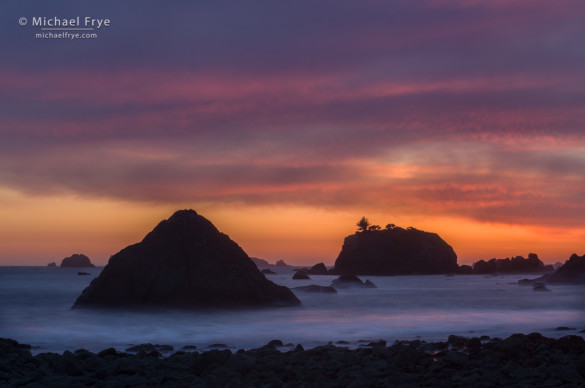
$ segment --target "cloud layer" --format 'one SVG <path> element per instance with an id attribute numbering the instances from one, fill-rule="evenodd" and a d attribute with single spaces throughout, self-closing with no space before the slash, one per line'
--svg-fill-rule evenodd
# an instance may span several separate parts
<path id="1" fill-rule="evenodd" d="M 6 55 L 0 66 L 0 185 L 32 195 L 73 195 L 159 203 L 172 202 L 299 205 L 336 209 L 379 210 L 396 214 L 451 215 L 481 221 L 549 226 L 578 227 L 585 215 L 585 109 L 584 5 L 583 1 L 538 1 L 308 2 L 179 2 L 164 9 L 159 2 L 107 2 L 101 9 L 71 1 L 59 6 L 38 2 L 8 5 L 0 29 Z M 111 18 L 113 26 L 91 41 L 47 41 L 34 39 L 32 28 L 17 26 L 18 16 L 70 17 L 79 14 Z"/>

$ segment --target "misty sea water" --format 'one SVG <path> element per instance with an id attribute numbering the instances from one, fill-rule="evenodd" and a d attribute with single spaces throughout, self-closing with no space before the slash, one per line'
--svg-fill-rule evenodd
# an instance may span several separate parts
<path id="1" fill-rule="evenodd" d="M 225 344 L 232 349 L 247 349 L 261 346 L 274 339 L 279 339 L 286 343 L 301 344 L 306 348 L 344 340 L 357 347 L 363 341 L 383 339 L 387 341 L 421 339 L 429 341 L 445 341 L 449 335 L 506 337 L 514 333 L 539 332 L 548 337 L 559 337 L 569 334 L 577 334 L 585 328 L 585 286 L 565 285 L 550 285 L 551 292 L 534 292 L 531 287 L 517 286 L 518 279 L 537 277 L 533 275 L 484 276 L 480 275 L 437 275 L 380 277 L 362 276 L 362 280 L 369 279 L 378 286 L 374 289 L 340 289 L 337 294 L 318 294 L 294 291 L 302 302 L 302 307 L 265 309 L 184 311 L 127 311 L 71 310 L 71 306 L 84 288 L 103 268 L 0 267 L 0 336 L 33 345 L 33 353 L 52 351 L 59 352 L 84 348 L 94 352 L 110 347 L 123 350 L 132 344 L 148 343 L 172 345 L 177 349 L 190 344 L 204 349 L 211 344 Z M 292 268 L 272 268 L 279 273 L 266 276 L 277 284 L 293 287 L 312 284 L 329 285 L 335 276 L 311 275 L 311 280 L 292 280 Z M 90 276 L 79 276 L 78 271 L 90 272 Z M 572 330 L 555 330 L 559 327 L 568 327 Z"/>

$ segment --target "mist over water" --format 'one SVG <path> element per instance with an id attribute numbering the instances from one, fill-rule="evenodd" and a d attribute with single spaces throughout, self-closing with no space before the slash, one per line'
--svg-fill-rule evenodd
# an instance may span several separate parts
<path id="1" fill-rule="evenodd" d="M 535 275 L 512 275 L 498 276 L 464 275 L 448 276 L 440 275 L 379 277 L 360 277 L 372 280 L 379 288 L 338 290 L 338 294 L 295 293 L 303 303 L 302 307 L 269 309 L 181 311 L 126 311 L 70 310 L 79 294 L 99 272 L 101 268 L 80 269 L 93 276 L 78 276 L 76 268 L 24 267 L 0 267 L 0 337 L 9 338 L 35 346 L 34 352 L 73 350 L 83 348 L 96 352 L 111 346 L 123 351 L 131 344 L 150 343 L 173 345 L 177 349 L 190 344 L 204 349 L 211 344 L 226 344 L 232 349 L 259 347 L 274 339 L 310 347 L 343 340 L 357 347 L 360 340 L 385 339 L 390 342 L 401 339 L 445 340 L 450 335 L 505 337 L 514 333 L 539 332 L 552 338 L 576 333 L 585 327 L 585 286 L 550 285 L 551 292 L 534 292 L 531 287 L 518 287 L 517 280 Z M 311 275 L 311 280 L 292 280 L 293 271 L 289 268 L 275 268 L 280 273 L 266 276 L 275 283 L 291 287 L 313 284 L 328 285 L 336 277 Z M 570 331 L 556 331 L 560 325 L 578 329 Z"/>

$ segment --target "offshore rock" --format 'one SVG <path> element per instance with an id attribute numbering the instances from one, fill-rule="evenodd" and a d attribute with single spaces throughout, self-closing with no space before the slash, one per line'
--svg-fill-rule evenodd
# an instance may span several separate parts
<path id="1" fill-rule="evenodd" d="M 298 271 L 293 275 L 292 279 L 297 280 L 303 280 L 310 279 L 310 278 L 306 272 L 302 271 Z"/>
<path id="2" fill-rule="evenodd" d="M 436 234 L 422 231 L 412 228 L 404 229 L 397 226 L 382 230 L 370 230 L 359 232 L 346 237 L 341 251 L 335 263 L 336 272 L 344 274 L 367 275 L 383 275 L 436 274 L 456 273 L 458 269 L 457 257 L 452 247 Z"/>
<path id="3" fill-rule="evenodd" d="M 82 254 L 74 254 L 70 256 L 63 259 L 60 266 L 62 267 L 85 268 L 91 268 L 95 267 L 87 256 Z"/>
<path id="4" fill-rule="evenodd" d="M 367 279 L 365 283 L 355 275 L 342 275 L 333 280 L 331 284 L 332 287 L 343 288 L 378 288 L 375 284 Z"/>
<path id="5" fill-rule="evenodd" d="M 579 257 L 577 254 L 573 254 L 563 265 L 554 272 L 543 276 L 535 280 L 548 283 L 571 284 L 585 284 L 585 255 Z"/>
<path id="6" fill-rule="evenodd" d="M 122 307 L 159 307 L 182 308 L 215 307 L 286 306 L 300 305 L 300 301 L 287 287 L 277 285 L 267 279 L 239 246 L 226 235 L 218 231 L 212 223 L 192 210 L 181 210 L 161 222 L 139 243 L 126 247 L 110 258 L 109 262 L 98 277 L 85 289 L 74 304 L 73 308 L 88 307 L 117 308 Z"/>
<path id="7" fill-rule="evenodd" d="M 329 286 L 309 285 L 308 286 L 304 286 L 294 287 L 293 289 L 297 291 L 311 292 L 316 293 L 337 293 L 337 292 L 334 287 Z"/>
<path id="8" fill-rule="evenodd" d="M 315 275 L 327 275 L 328 273 L 328 271 L 324 263 L 320 263 L 316 264 L 309 269 L 307 271 L 308 274 Z"/>
<path id="9" fill-rule="evenodd" d="M 553 270 L 552 266 L 545 266 L 535 253 L 530 253 L 527 259 L 521 256 L 517 256 L 513 258 L 498 259 L 494 258 L 488 261 L 481 260 L 473 264 L 473 273 L 482 274 L 505 273 L 519 273 L 542 272 L 551 271 Z"/>
<path id="10" fill-rule="evenodd" d="M 537 282 L 536 281 L 533 285 L 533 291 L 543 292 L 549 292 L 552 291 L 548 288 L 547 288 L 545 284 Z"/>

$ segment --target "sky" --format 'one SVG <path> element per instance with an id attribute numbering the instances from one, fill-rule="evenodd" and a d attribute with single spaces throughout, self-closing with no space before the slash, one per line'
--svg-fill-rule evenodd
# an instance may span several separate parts
<path id="1" fill-rule="evenodd" d="M 75 253 L 86 253 L 97 266 L 127 245 L 140 241 L 157 223 L 179 209 L 192 208 L 210 220 L 252 256 L 304 265 L 322 261 L 332 266 L 347 235 L 354 233 L 362 215 L 382 227 L 389 223 L 438 233 L 457 252 L 459 264 L 536 253 L 546 262 L 565 261 L 572 253 L 585 254 L 585 2 L 579 0 L 542 1 L 538 0 L 305 1 L 161 1 L 147 0 L 84 2 L 69 0 L 57 2 L 8 0 L 0 8 L 0 265 L 45 265 Z M 35 38 L 43 26 L 33 24 L 35 19 L 77 19 L 84 28 L 86 19 L 109 19 L 109 26 L 79 32 L 97 34 L 93 39 Z"/>

